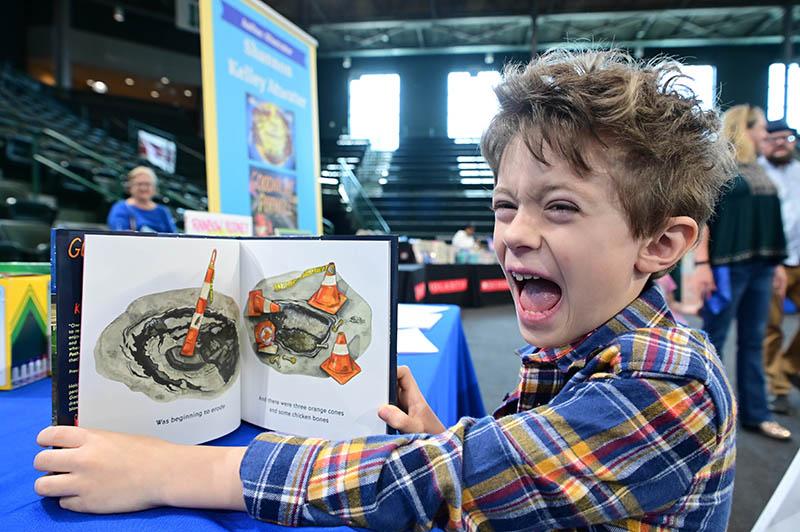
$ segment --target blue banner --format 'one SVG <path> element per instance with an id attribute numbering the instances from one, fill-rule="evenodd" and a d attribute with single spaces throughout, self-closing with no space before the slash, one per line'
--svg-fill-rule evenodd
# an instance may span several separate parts
<path id="1" fill-rule="evenodd" d="M 318 178 L 319 168 L 316 78 L 316 42 L 277 13 L 255 0 L 201 0 L 200 7 L 207 173 L 208 177 L 209 211 L 253 216 L 255 235 L 269 235 L 280 229 L 296 229 L 315 234 L 321 230 L 321 203 Z"/>
<path id="2" fill-rule="evenodd" d="M 282 39 L 265 27 L 247 16 L 226 2 L 222 2 L 223 13 L 222 18 L 226 21 L 256 37 L 274 50 L 279 52 L 302 66 L 306 66 L 306 55 L 300 50 Z"/>

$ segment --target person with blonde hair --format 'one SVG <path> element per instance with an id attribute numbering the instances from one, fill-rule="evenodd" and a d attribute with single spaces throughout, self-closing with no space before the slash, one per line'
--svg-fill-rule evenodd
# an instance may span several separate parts
<path id="1" fill-rule="evenodd" d="M 127 176 L 126 187 L 130 195 L 129 199 L 117 201 L 112 207 L 109 212 L 107 223 L 110 230 L 127 230 L 149 232 L 176 233 L 177 229 L 175 222 L 169 210 L 165 206 L 154 203 L 153 198 L 157 192 L 157 178 L 154 171 L 146 166 L 139 166 L 132 169 Z"/>
<path id="2" fill-rule="evenodd" d="M 734 319 L 737 323 L 736 369 L 740 422 L 744 428 L 778 440 L 791 439 L 791 432 L 774 421 L 768 404 L 763 356 L 763 345 L 773 288 L 780 291 L 783 283 L 782 270 L 776 268 L 786 256 L 786 246 L 777 189 L 762 167 L 757 163 L 758 147 L 766 135 L 766 122 L 762 109 L 748 105 L 736 105 L 723 114 L 722 134 L 734 147 L 738 173 L 732 186 L 728 188 L 718 204 L 716 213 L 696 250 L 695 283 L 705 303 L 701 311 L 704 327 L 720 355 Z"/>

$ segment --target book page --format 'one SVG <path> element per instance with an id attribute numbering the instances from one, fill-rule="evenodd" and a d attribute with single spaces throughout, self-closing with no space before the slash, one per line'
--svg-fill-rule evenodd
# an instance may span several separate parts
<path id="1" fill-rule="evenodd" d="M 84 247 L 84 275 L 82 307 L 78 426 L 154 436 L 178 443 L 201 443 L 233 431 L 240 425 L 240 352 L 241 312 L 238 304 L 239 246 L 236 240 L 116 235 L 87 235 Z"/>
<path id="2" fill-rule="evenodd" d="M 286 433 L 332 439 L 344 439 L 386 432 L 386 426 L 377 416 L 378 408 L 389 401 L 389 384 L 392 360 L 391 327 L 393 308 L 391 282 L 393 240 L 286 239 L 270 240 L 243 240 L 241 254 L 241 298 L 249 342 L 243 347 L 242 419 L 266 428 Z"/>

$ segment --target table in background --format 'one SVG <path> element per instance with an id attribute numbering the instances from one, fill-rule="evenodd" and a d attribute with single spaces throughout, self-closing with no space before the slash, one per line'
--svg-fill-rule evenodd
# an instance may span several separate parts
<path id="1" fill-rule="evenodd" d="M 245 512 L 209 511 L 163 508 L 128 514 L 108 515 L 89 515 L 70 512 L 60 508 L 56 499 L 42 499 L 33 492 L 33 482 L 40 474 L 33 469 L 32 461 L 39 448 L 35 443 L 35 435 L 50 422 L 51 398 L 51 380 L 46 379 L 10 392 L 0 392 L 0 494 L 0 528 L 5 531 L 50 530 L 88 532 L 94 530 L 176 530 L 207 531 L 230 530 L 296 530 L 254 521 Z M 459 308 L 450 306 L 436 325 L 425 333 L 441 352 L 434 354 L 399 354 L 398 363 L 410 366 L 422 391 L 433 409 L 446 425 L 452 425 L 462 416 L 482 417 L 485 413 L 473 366 L 461 325 Z M 262 429 L 244 422 L 237 431 L 210 443 L 216 445 L 247 445 Z M 341 531 L 348 528 L 315 528 L 314 531 L 336 530 Z"/>
<path id="2" fill-rule="evenodd" d="M 487 305 L 512 303 L 509 287 L 501 268 L 498 264 L 400 264 L 398 275 L 398 291 L 400 301 L 410 303 L 451 304 L 467 307 L 479 307 Z"/>

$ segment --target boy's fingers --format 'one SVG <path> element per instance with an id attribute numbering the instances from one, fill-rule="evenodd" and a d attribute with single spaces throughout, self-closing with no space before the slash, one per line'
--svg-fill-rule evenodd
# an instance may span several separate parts
<path id="1" fill-rule="evenodd" d="M 75 453 L 79 451 L 76 449 L 60 449 L 56 450 L 45 450 L 38 453 L 34 460 L 33 465 L 36 470 L 47 472 L 69 472 L 75 470 Z"/>
<path id="2" fill-rule="evenodd" d="M 74 476 L 69 474 L 62 474 L 60 475 L 48 475 L 40 477 L 35 481 L 34 486 L 35 492 L 41 496 L 54 497 L 74 496 L 77 492 L 75 487 Z"/>
<path id="3" fill-rule="evenodd" d="M 391 405 L 385 405 L 380 408 L 378 413 L 379 417 L 391 427 L 404 432 L 414 432 L 411 428 L 413 421 L 407 414 L 395 406 Z"/>
<path id="4" fill-rule="evenodd" d="M 69 510 L 76 512 L 83 512 L 83 506 L 81 500 L 79 496 L 67 496 L 59 498 L 59 504 L 61 508 Z"/>
<path id="5" fill-rule="evenodd" d="M 86 440 L 86 431 L 82 428 L 71 426 L 50 426 L 42 430 L 38 435 L 36 440 L 39 445 L 45 447 L 65 447 L 69 448 L 78 447 L 84 444 Z"/>
<path id="6" fill-rule="evenodd" d="M 398 380 L 400 388 L 404 391 L 408 392 L 412 392 L 419 391 L 418 386 L 410 370 L 407 366 L 398 366 Z"/>

